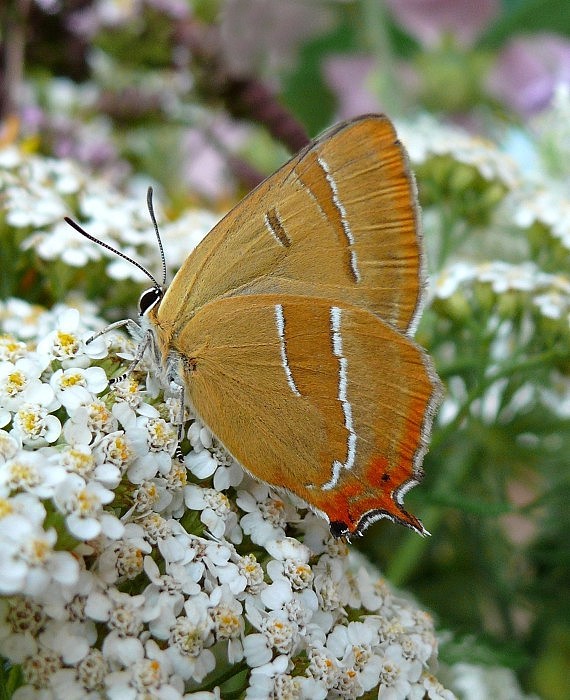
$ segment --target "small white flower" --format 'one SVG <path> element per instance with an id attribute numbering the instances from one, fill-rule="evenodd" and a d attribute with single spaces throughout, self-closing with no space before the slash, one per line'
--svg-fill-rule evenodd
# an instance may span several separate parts
<path id="1" fill-rule="evenodd" d="M 231 550 L 227 545 L 223 545 L 194 536 L 190 536 L 184 532 L 175 534 L 175 541 L 170 543 L 170 548 L 168 561 L 182 565 L 189 571 L 193 580 L 198 581 L 206 574 L 210 572 L 217 577 L 219 568 L 227 566 L 231 558 Z"/>
<path id="2" fill-rule="evenodd" d="M 221 538 L 226 532 L 229 529 L 235 528 L 237 524 L 237 516 L 231 509 L 229 499 L 223 494 L 213 489 L 202 488 L 194 484 L 190 484 L 185 487 L 184 494 L 184 499 L 187 509 L 200 511 L 200 518 L 215 538 Z"/>
<path id="3" fill-rule="evenodd" d="M 148 640 L 145 645 L 145 657 L 137 660 L 125 670 L 112 672 L 105 680 L 107 688 L 106 696 L 111 700 L 121 700 L 125 698 L 150 697 L 160 700 L 182 700 L 184 685 L 181 679 L 176 677 L 173 673 L 172 665 L 165 651 L 161 650 L 153 640 Z"/>
<path id="4" fill-rule="evenodd" d="M 243 657 L 242 639 L 245 622 L 242 614 L 243 612 L 241 603 L 237 601 L 229 588 L 224 585 L 215 590 L 210 597 L 210 603 L 209 614 L 214 626 L 213 630 L 217 642 L 228 641 L 228 660 L 230 664 L 239 662 Z"/>
<path id="5" fill-rule="evenodd" d="M 26 343 L 20 341 L 9 335 L 2 335 L 0 338 L 0 361 L 3 362 L 7 361 L 12 363 L 16 363 L 20 359 L 27 356 L 30 354 Z M 6 319 L 3 319 L 3 330 L 6 331 L 5 324 Z M 14 300 L 10 300 L 6 303 L 9 304 Z M 0 305 L 0 313 L 2 309 Z"/>
<path id="6" fill-rule="evenodd" d="M 118 403 L 124 402 L 133 409 L 139 408 L 143 402 L 144 390 L 135 373 L 131 373 L 123 380 L 112 385 L 112 391 Z"/>
<path id="7" fill-rule="evenodd" d="M 57 698 L 65 698 L 69 700 L 96 700 L 101 697 L 104 690 L 104 681 L 109 675 L 110 670 L 107 662 L 102 652 L 96 648 L 90 648 L 87 654 L 72 669 L 66 668 L 55 672 L 51 679 L 51 685 Z"/>
<path id="8" fill-rule="evenodd" d="M 102 368 L 93 366 L 86 369 L 76 368 L 70 368 L 66 370 L 59 369 L 52 376 L 50 380 L 50 384 L 54 391 L 57 398 L 66 409 L 71 410 L 78 408 L 81 404 L 85 404 L 93 400 L 93 395 L 101 392 L 107 387 L 108 383 L 107 376 Z"/>
<path id="9" fill-rule="evenodd" d="M 111 543 L 101 553 L 99 559 L 99 574 L 102 580 L 108 583 L 113 583 L 119 579 L 133 579 L 143 571 L 144 555 L 151 552 L 152 548 L 144 538 L 144 531 L 140 526 L 133 523 L 128 523 L 121 527 L 121 541 Z"/>
<path id="10" fill-rule="evenodd" d="M 243 590 L 247 593 L 256 596 L 265 585 L 264 580 L 264 574 L 263 569 L 252 553 L 251 553 L 237 559 L 238 573 L 244 579 L 245 583 Z"/>
<path id="11" fill-rule="evenodd" d="M 188 430 L 188 437 L 194 450 L 185 457 L 186 463 L 191 472 L 199 479 L 205 479 L 214 476 L 213 485 L 216 490 L 223 491 L 231 487 L 236 488 L 244 478 L 244 472 L 242 468 L 225 448 L 199 420 L 195 419 L 191 424 Z"/>
<path id="12" fill-rule="evenodd" d="M 208 598 L 202 593 L 188 600 L 185 604 L 185 615 L 177 618 L 174 625 L 171 629 L 166 652 L 176 672 L 185 680 L 192 678 L 199 683 L 215 668 L 215 657 L 208 647 L 213 643 L 213 623 L 207 613 Z"/>
<path id="13" fill-rule="evenodd" d="M 47 409 L 37 404 L 23 403 L 14 416 L 12 433 L 16 438 L 21 440 L 25 445 L 30 446 L 39 447 L 48 443 L 53 443 L 59 438 L 62 428 L 59 419 L 55 416 L 50 414 Z"/>
<path id="14" fill-rule="evenodd" d="M 358 672 L 358 681 L 363 690 L 369 690 L 378 684 L 381 668 L 381 659 L 373 653 L 373 647 L 379 643 L 378 634 L 373 625 L 359 622 L 351 622 L 347 625 L 337 625 L 328 636 L 326 646 L 334 656 L 341 660 L 342 665 L 347 668 L 351 668 Z"/>
<path id="15" fill-rule="evenodd" d="M 20 447 L 20 442 L 13 436 L 4 430 L 0 430 L 0 464 L 14 456 Z"/>
<path id="16" fill-rule="evenodd" d="M 104 341 L 100 340 L 86 345 L 84 337 L 89 336 L 82 331 L 80 311 L 76 309 L 67 308 L 59 314 L 56 322 L 57 328 L 49 332 L 38 342 L 37 351 L 40 356 L 59 360 L 64 368 L 69 367 L 88 367 L 91 359 L 100 359 L 106 356 L 107 352 Z"/>
<path id="17" fill-rule="evenodd" d="M 53 410 L 58 407 L 54 394 L 49 385 L 41 381 L 40 377 L 44 369 L 43 363 L 24 357 L 13 363 L 9 361 L 0 362 L 0 401 L 5 409 L 17 411 L 22 404 L 29 403 L 38 405 Z"/>
<path id="18" fill-rule="evenodd" d="M 412 688 L 411 700 L 423 700 L 427 697 L 430 700 L 456 700 L 454 693 L 444 688 L 442 684 L 430 673 L 424 672 L 418 682 Z M 523 700 L 522 692 L 518 691 L 522 700 Z M 503 682 L 500 687 L 505 688 L 505 684 Z M 473 699 L 474 700 L 478 696 L 474 696 Z M 509 697 L 515 697 L 514 694 Z"/>
<path id="19" fill-rule="evenodd" d="M 339 671 L 333 691 L 330 695 L 351 698 L 355 698 L 361 696 L 363 693 L 363 689 L 359 682 L 359 674 L 354 668 L 348 667 L 341 667 Z M 406 695 L 398 696 L 398 700 L 408 699 Z M 396 700 L 393 696 L 390 700 Z"/>
<path id="20" fill-rule="evenodd" d="M 327 690 L 331 689 L 337 684 L 340 670 L 339 660 L 324 647 L 318 644 L 316 644 L 308 649 L 309 664 L 307 669 L 307 673 L 316 680 L 321 681 Z"/>
<path id="21" fill-rule="evenodd" d="M 77 474 L 69 474 L 56 490 L 54 497 L 54 501 L 59 510 L 66 516 L 66 523 L 69 530 L 78 540 L 90 540 L 102 533 L 112 539 L 120 538 L 123 532 L 123 527 L 114 515 L 103 510 L 103 506 L 114 499 L 114 493 L 95 481 L 87 482 Z"/>
<path id="22" fill-rule="evenodd" d="M 174 427 L 163 419 L 159 418 L 141 416 L 137 422 L 140 426 L 144 426 L 147 431 L 150 450 L 154 452 L 160 452 L 165 451 L 171 453 L 176 446 L 177 433 Z"/>
<path id="23" fill-rule="evenodd" d="M 282 607 L 285 601 L 279 599 L 274 602 L 275 607 L 268 612 L 259 610 L 249 600 L 246 604 L 246 616 L 250 623 L 258 630 L 259 634 L 248 634 L 244 640 L 244 651 L 248 665 L 254 667 L 266 664 L 273 657 L 273 649 L 282 654 L 289 654 L 293 649 L 299 640 L 299 626 L 287 613 Z M 268 590 L 264 588 L 262 595 Z"/>
<path id="24" fill-rule="evenodd" d="M 271 540 L 277 540 L 285 537 L 285 528 L 288 522 L 292 521 L 296 515 L 296 511 L 287 499 L 278 495 L 267 485 L 250 481 L 251 487 L 248 491 L 238 491 L 237 505 L 247 513 L 240 519 L 240 524 L 244 532 L 249 535 L 254 543 L 264 545 Z"/>
<path id="25" fill-rule="evenodd" d="M 60 465 L 69 473 L 77 474 L 87 481 L 93 479 L 99 482 L 104 486 L 108 488 L 115 488 L 120 482 L 120 470 L 112 464 L 104 462 L 100 463 L 97 457 L 88 445 L 79 444 L 73 447 L 69 446 L 60 451 L 54 453 L 50 459 L 51 463 Z"/>
<path id="26" fill-rule="evenodd" d="M 170 537 L 172 532 L 169 521 L 168 521 L 160 514 L 151 512 L 137 519 L 138 524 L 143 528 L 145 538 L 152 546 L 157 545 L 160 541 Z"/>
<path id="27" fill-rule="evenodd" d="M 41 599 L 44 610 L 53 619 L 61 621 L 80 622 L 84 623 L 90 621 L 85 612 L 85 602 L 91 592 L 102 589 L 102 584 L 96 574 L 82 569 L 76 581 L 61 584 L 53 582 L 42 592 Z"/>
<path id="28" fill-rule="evenodd" d="M 105 592 L 95 591 L 90 593 L 85 604 L 85 613 L 95 621 L 105 622 L 111 631 L 105 638 L 102 650 L 104 655 L 109 661 L 114 662 L 127 666 L 144 657 L 144 651 L 142 643 L 138 636 L 144 630 L 144 624 L 148 619 L 148 613 L 145 609 L 145 599 L 143 595 L 129 595 L 109 586 Z"/>
<path id="29" fill-rule="evenodd" d="M 133 420 L 134 412 L 123 403 L 121 413 L 121 421 L 126 430 L 126 435 L 135 448 L 138 456 L 128 467 L 127 475 L 131 483 L 139 484 L 146 480 L 154 478 L 157 474 L 166 475 L 170 472 L 172 461 L 172 455 L 176 446 L 177 434 L 176 430 L 163 419 L 156 416 L 140 415 Z M 145 449 L 140 444 L 142 435 L 146 443 Z M 156 410 L 149 406 L 149 412 L 156 414 Z"/>
<path id="30" fill-rule="evenodd" d="M 391 594 L 386 582 L 382 579 L 373 580 L 370 574 L 366 568 L 360 567 L 355 576 L 355 582 L 357 587 L 358 599 L 366 610 L 373 611 L 377 611 Z"/>
<path id="31" fill-rule="evenodd" d="M 93 449 L 93 453 L 95 458 L 99 464 L 107 464 L 117 468 L 119 472 L 123 472 L 136 456 L 135 445 L 130 441 L 125 433 L 121 431 L 117 431 L 113 433 L 105 435 L 94 444 Z"/>
<path id="32" fill-rule="evenodd" d="M 287 672 L 290 668 L 290 660 L 288 656 L 284 655 L 280 655 L 274 659 L 263 664 L 254 667 L 251 673 L 250 683 L 246 693 L 247 700 L 268 700 L 271 698 L 287 697 L 298 698 L 306 697 L 301 692 L 301 685 L 300 681 L 296 682 Z M 325 696 L 315 695 L 320 698 Z"/>
<path id="33" fill-rule="evenodd" d="M 79 571 L 77 562 L 69 552 L 57 552 L 54 548 L 57 538 L 55 530 L 44 531 L 42 527 L 35 524 L 24 515 L 13 512 L 0 520 L 0 592 L 6 594 L 21 593 L 31 595 L 38 595 L 53 580 L 63 583 L 76 581 Z"/>
<path id="34" fill-rule="evenodd" d="M 80 405 L 77 409 L 69 410 L 70 414 L 70 419 L 64 424 L 63 433 L 67 442 L 73 445 L 82 444 L 90 444 L 93 440 L 94 436 L 100 436 L 104 434 L 116 431 L 117 427 L 117 422 L 115 418 L 104 402 L 100 400 L 94 400 L 89 403 L 84 405 Z"/>
<path id="35" fill-rule="evenodd" d="M 157 513 L 163 512 L 172 502 L 172 494 L 168 491 L 166 479 L 156 478 L 148 481 L 145 481 L 133 491 L 132 496 L 135 511 L 145 513 L 151 510 Z"/>
<path id="36" fill-rule="evenodd" d="M 11 491 L 25 491 L 44 499 L 52 497 L 56 488 L 66 477 L 65 468 L 50 463 L 50 453 L 45 454 L 39 451 L 20 450 L 0 468 L 0 489 L 5 488 Z"/>
<path id="37" fill-rule="evenodd" d="M 394 644 L 389 646 L 384 656 L 380 670 L 379 678 L 380 682 L 379 694 L 381 694 L 389 700 L 398 700 L 409 696 L 412 684 L 418 680 L 420 674 L 410 673 L 409 662 L 405 660 L 401 648 Z"/>
<path id="38" fill-rule="evenodd" d="M 319 607 L 325 611 L 332 611 L 342 606 L 347 603 L 350 595 L 350 591 L 342 563 L 342 560 L 323 555 L 317 564 L 313 566 L 314 581 L 313 586 L 319 600 Z"/>
<path id="39" fill-rule="evenodd" d="M 43 606 L 28 597 L 20 596 L 13 596 L 0 598 L 0 654 L 14 663 L 20 663 L 34 651 L 33 639 L 38 637 L 48 621 L 48 617 L 44 610 Z"/>

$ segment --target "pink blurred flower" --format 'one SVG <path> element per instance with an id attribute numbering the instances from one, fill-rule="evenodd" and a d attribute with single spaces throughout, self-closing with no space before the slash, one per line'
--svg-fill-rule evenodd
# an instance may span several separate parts
<path id="1" fill-rule="evenodd" d="M 379 101 L 370 88 L 369 82 L 375 63 L 374 58 L 363 55 L 359 56 L 337 55 L 326 59 L 323 68 L 323 72 L 327 83 L 337 97 L 337 117 L 342 120 L 361 114 L 379 111 L 380 107 Z"/>
<path id="2" fill-rule="evenodd" d="M 222 46 L 226 64 L 232 75 L 245 75 L 268 71 L 274 71 L 284 67 L 290 69 L 295 62 L 299 46 L 313 36 L 321 34 L 330 28 L 333 17 L 324 3 L 298 2 L 275 2 L 275 0 L 226 0 L 221 6 L 220 19 Z"/>
<path id="3" fill-rule="evenodd" d="M 214 201 L 234 196 L 236 184 L 228 165 L 228 156 L 237 152 L 244 143 L 250 131 L 245 125 L 239 124 L 221 114 L 213 117 L 206 129 L 197 127 L 188 130 L 185 135 L 182 148 L 183 162 L 183 176 L 189 188 L 201 196 Z"/>
<path id="4" fill-rule="evenodd" d="M 500 11 L 500 0 L 479 0 L 475 2 L 471 0 L 387 0 L 387 4 L 397 21 L 401 25 L 424 46 L 432 47 L 437 45 L 446 34 L 451 34 L 461 46 L 471 46 L 478 37 Z"/>
<path id="5" fill-rule="evenodd" d="M 549 105 L 557 85 L 562 84 L 570 85 L 570 41 L 554 34 L 543 33 L 528 37 L 520 37 L 510 41 L 501 54 L 488 80 L 488 88 L 491 93 L 510 108 L 525 116 L 538 112 Z"/>

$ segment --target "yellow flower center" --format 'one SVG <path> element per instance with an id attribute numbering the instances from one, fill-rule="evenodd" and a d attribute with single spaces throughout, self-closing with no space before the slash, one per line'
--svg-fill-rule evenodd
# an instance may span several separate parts
<path id="1" fill-rule="evenodd" d="M 12 504 L 9 500 L 4 499 L 0 499 L 0 520 L 7 516 L 12 514 L 14 512 L 14 508 Z"/>
<path id="2" fill-rule="evenodd" d="M 20 371 L 16 370 L 8 375 L 5 387 L 6 393 L 11 397 L 19 393 L 24 389 L 27 384 L 26 376 Z"/>
<path id="3" fill-rule="evenodd" d="M 15 462 L 10 466 L 11 482 L 16 488 L 24 486 L 33 486 L 39 482 L 39 478 L 36 470 L 25 463 Z"/>
<path id="4" fill-rule="evenodd" d="M 72 467 L 76 473 L 83 474 L 89 473 L 92 469 L 94 464 L 94 459 L 92 455 L 72 448 L 68 453 Z"/>
<path id="5" fill-rule="evenodd" d="M 36 563 L 42 563 L 47 557 L 51 550 L 51 548 L 47 541 L 43 539 L 36 539 L 31 542 L 31 545 L 29 551 L 29 556 L 32 561 Z"/>
<path id="6" fill-rule="evenodd" d="M 85 386 L 85 380 L 83 375 L 79 371 L 74 373 L 69 373 L 62 376 L 60 381 L 60 385 L 62 389 L 69 388 L 78 385 Z"/>
<path id="7" fill-rule="evenodd" d="M 94 508 L 97 504 L 97 500 L 84 489 L 77 493 L 77 501 L 78 509 L 81 515 L 88 515 L 93 512 Z"/>
<path id="8" fill-rule="evenodd" d="M 57 333 L 57 339 L 56 343 L 59 347 L 62 353 L 68 356 L 72 356 L 75 355 L 78 349 L 79 345 L 77 338 L 72 334 L 59 331 Z"/>
<path id="9" fill-rule="evenodd" d="M 25 409 L 21 409 L 18 413 L 18 418 L 21 426 L 23 430 L 27 433 L 31 435 L 39 432 L 41 428 L 41 422 L 39 416 L 34 412 L 30 410 Z"/>

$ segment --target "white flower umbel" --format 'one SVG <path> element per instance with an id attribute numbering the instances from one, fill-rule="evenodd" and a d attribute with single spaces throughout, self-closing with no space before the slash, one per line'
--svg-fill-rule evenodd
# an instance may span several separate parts
<path id="1" fill-rule="evenodd" d="M 157 698 L 223 697 L 226 683 L 237 684 L 247 698 L 294 697 L 304 698 L 357 697 L 377 687 L 403 700 L 408 692 L 422 698 L 437 645 L 429 618 L 373 581 L 364 570 L 355 575 L 346 544 L 332 540 L 323 520 L 249 477 L 202 424 L 189 418 L 190 446 L 183 465 L 173 458 L 177 428 L 171 423 L 172 403 L 161 391 L 147 391 L 143 376 L 132 377 L 118 386 L 108 385 L 108 373 L 124 363 L 115 353 L 124 351 L 126 343 L 114 335 L 94 349 L 83 342 L 87 331 L 78 312 L 61 306 L 55 314 L 10 301 L 0 307 L 0 316 L 11 329 L 25 328 L 26 345 L 16 335 L 3 339 L 4 357 L 0 362 L 0 415 L 4 415 L 0 444 L 0 653 L 22 669 L 22 685 L 15 697 Z M 89 318 L 89 325 L 100 326 L 98 319 Z"/>
<path id="2" fill-rule="evenodd" d="M 118 247 L 151 269 L 160 264 L 157 254 L 155 234 L 148 213 L 136 197 L 123 197 L 107 183 L 83 172 L 73 163 L 64 159 L 50 159 L 25 153 L 16 146 L 0 149 L 0 186 L 6 222 L 20 239 L 27 233 L 22 246 L 23 250 L 31 250 L 40 258 L 51 263 L 60 261 L 72 268 L 91 268 L 101 274 L 100 260 L 105 260 L 104 274 L 110 284 L 113 280 L 133 280 L 139 282 L 146 278 L 140 270 L 81 236 L 63 221 L 66 215 L 76 219 L 92 234 Z M 192 247 L 198 243 L 216 222 L 219 217 L 208 211 L 194 209 L 183 214 L 179 219 L 165 224 L 162 233 L 173 266 L 179 266 Z M 84 139 L 92 138 L 88 129 Z"/>

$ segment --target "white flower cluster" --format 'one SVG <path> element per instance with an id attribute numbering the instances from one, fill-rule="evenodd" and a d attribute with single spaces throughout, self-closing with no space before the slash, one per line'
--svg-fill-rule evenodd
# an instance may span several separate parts
<path id="1" fill-rule="evenodd" d="M 549 323 L 560 334 L 567 333 L 570 323 L 570 277 L 567 272 L 568 252 L 570 248 L 570 168 L 560 155 L 566 153 L 570 112 L 570 90 L 560 88 L 550 112 L 543 113 L 533 129 L 511 131 L 500 145 L 480 139 L 458 128 L 436 122 L 430 115 L 423 115 L 413 122 L 398 124 L 398 132 L 409 152 L 412 165 L 426 165 L 429 180 L 429 160 L 445 154 L 455 162 L 471 166 L 487 181 L 500 185 L 501 193 L 487 202 L 480 221 L 464 221 L 460 200 L 456 217 L 437 203 L 437 191 L 430 194 L 436 204 L 427 208 L 423 217 L 427 244 L 440 259 L 441 268 L 434 274 L 430 292 L 432 301 L 438 310 L 455 318 L 471 316 L 473 303 L 487 308 L 489 326 L 499 327 L 501 318 L 524 318 L 526 325 L 523 336 L 539 332 Z M 514 336 L 515 323 L 511 341 L 520 345 L 521 339 Z M 468 202 L 473 193 L 463 192 Z"/>
<path id="2" fill-rule="evenodd" d="M 513 292 L 527 293 L 531 303 L 543 317 L 551 319 L 562 319 L 570 324 L 570 278 L 562 274 L 554 274 L 543 272 L 532 261 L 516 265 L 501 261 L 477 264 L 461 261 L 450 265 L 436 276 L 432 289 L 433 297 L 437 299 L 448 299 L 459 292 L 469 294 L 474 284 L 479 283 L 486 285 L 497 295 Z"/>
<path id="3" fill-rule="evenodd" d="M 142 203 L 144 195 L 133 197 L 122 196 L 104 181 L 88 175 L 70 160 L 52 159 L 26 154 L 15 144 L 0 149 L 0 190 L 4 221 L 16 231 L 32 232 L 24 237 L 22 249 L 32 249 L 43 261 L 61 260 L 69 266 L 80 268 L 102 259 L 106 260 L 105 271 L 111 280 L 133 280 L 139 282 L 147 279 L 140 269 L 120 258 L 108 249 L 94 244 L 65 223 L 64 216 L 71 216 L 92 235 L 117 248 L 152 270 L 160 268 L 156 238 L 149 215 Z M 161 235 L 173 267 L 179 267 L 188 253 L 214 225 L 218 219 L 211 212 L 195 210 L 181 220 L 165 224 L 161 229 Z M 178 243 L 183 230 L 187 236 L 184 251 Z"/>
<path id="4" fill-rule="evenodd" d="M 560 338 L 560 327 L 567 329 L 570 324 L 570 280 L 567 276 L 546 273 L 530 262 L 518 265 L 497 261 L 477 265 L 462 261 L 449 266 L 436 277 L 432 290 L 434 307 L 445 309 L 444 313 L 472 315 L 466 307 L 483 303 L 489 306 L 485 329 L 493 339 L 488 348 L 489 362 L 486 373 L 490 384 L 479 398 L 471 401 L 470 414 L 477 416 L 487 425 L 510 421 L 514 415 L 526 411 L 539 401 L 555 414 L 566 418 L 570 410 L 570 384 L 564 376 L 553 370 L 548 385 L 544 385 L 544 377 L 538 374 L 535 381 L 526 382 L 509 396 L 509 383 L 500 368 L 512 362 L 518 353 L 521 357 L 525 347 L 537 334 L 544 335 L 549 323 L 553 323 L 552 338 Z M 453 376 L 448 381 L 446 395 L 438 414 L 439 425 L 446 425 L 455 419 L 469 399 L 465 380 L 459 376 Z M 448 360 L 456 355 L 450 344 L 447 349 Z M 484 294 L 481 288 L 489 290 L 491 296 Z M 513 319 L 518 316 L 520 322 L 518 326 Z M 490 379 L 495 375 L 500 375 L 494 380 Z"/>
<path id="5" fill-rule="evenodd" d="M 5 333 L 0 339 L 0 654 L 21 668 L 23 683 L 13 695 L 16 700 L 63 698 L 217 698 L 227 689 L 240 690 L 248 698 L 356 698 L 372 690 L 391 700 L 453 698 L 430 673 L 438 654 L 432 619 L 361 569 L 357 572 L 345 544 L 332 539 L 323 520 L 248 477 L 198 420 L 191 421 L 185 466 L 174 460 L 176 408 L 145 382 L 141 371 L 110 387 L 107 377 L 122 370 L 131 345 L 120 336 L 106 336 L 86 345 L 87 328 L 79 311 L 61 306 L 49 313 L 14 300 L 0 305 L 0 318 Z M 86 314 L 91 328 L 100 324 Z"/>
<path id="6" fill-rule="evenodd" d="M 449 214 L 442 215 L 442 209 L 437 205 L 425 212 L 423 218 L 428 244 L 437 251 L 438 244 L 454 255 L 453 261 L 442 260 L 448 267 L 438 272 L 434 297 L 447 298 L 462 284 L 478 281 L 489 283 L 497 295 L 513 290 L 530 292 L 534 303 L 544 317 L 568 320 L 570 279 L 566 273 L 570 240 L 570 169 L 568 165 L 570 104 L 570 89 L 562 85 L 557 91 L 551 108 L 539 116 L 528 130 L 509 130 L 500 144 L 487 141 L 458 128 L 438 122 L 431 115 L 422 115 L 412 122 L 398 123 L 398 132 L 409 153 L 412 166 L 423 165 L 435 157 L 446 155 L 456 162 L 475 168 L 482 178 L 500 185 L 504 193 L 488 202 L 492 225 L 487 232 L 483 227 L 471 230 L 471 241 L 464 223 L 459 217 L 452 224 L 451 239 L 460 244 L 468 242 L 463 251 L 454 250 L 449 244 L 450 232 L 442 233 L 450 224 Z M 536 257 L 548 270 L 561 269 L 562 274 L 546 274 L 533 263 L 520 263 L 521 256 Z M 481 256 L 487 251 L 497 251 L 504 259 L 481 263 Z"/>
<path id="7" fill-rule="evenodd" d="M 486 180 L 497 180 L 510 189 L 514 189 L 520 185 L 521 176 L 514 160 L 499 150 L 493 142 L 474 136 L 459 128 L 444 124 L 427 114 L 423 114 L 412 122 L 397 122 L 398 136 L 407 149 L 412 165 L 417 166 L 436 156 L 450 156 L 454 161 L 474 167 Z"/>
<path id="8" fill-rule="evenodd" d="M 565 253 L 561 261 L 565 268 L 570 244 L 570 198 L 569 194 L 570 180 L 570 90 L 567 85 L 561 84 L 555 92 L 553 101 L 549 109 L 543 112 L 533 120 L 528 134 L 517 133 L 510 139 L 515 144 L 510 148 L 522 174 L 521 186 L 512 189 L 505 200 L 504 207 L 505 212 L 519 229 L 526 230 L 535 225 L 540 225 L 561 245 Z M 552 245 L 546 238 L 543 245 Z"/>

